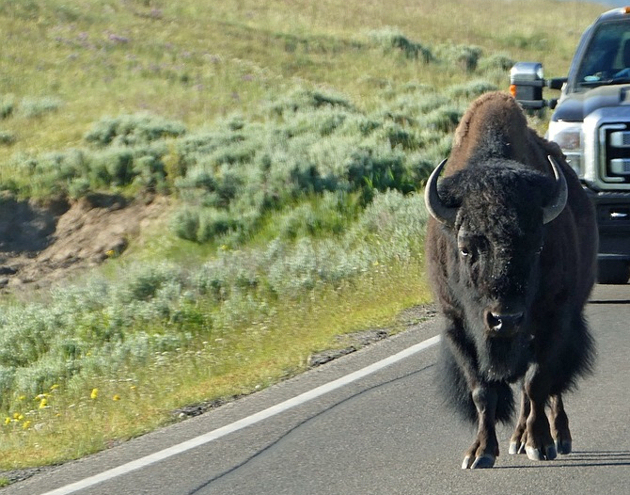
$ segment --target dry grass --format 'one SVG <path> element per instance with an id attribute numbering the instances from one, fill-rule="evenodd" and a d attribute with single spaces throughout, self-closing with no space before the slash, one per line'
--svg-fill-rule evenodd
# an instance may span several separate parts
<path id="1" fill-rule="evenodd" d="M 191 127 L 203 125 L 226 113 L 251 111 L 261 101 L 301 83 L 336 89 L 367 108 L 375 103 L 371 94 L 376 84 L 414 80 L 434 86 L 445 86 L 465 80 L 461 74 L 446 70 L 421 70 L 368 45 L 368 33 L 391 25 L 412 39 L 433 44 L 479 45 L 489 52 L 509 52 L 514 59 L 538 59 L 557 75 L 566 71 L 579 34 L 602 8 L 585 2 L 570 2 L 482 0 L 464 4 L 456 0 L 394 1 L 390 2 L 370 1 L 353 4 L 338 0 L 311 1 L 185 0 L 172 4 L 160 1 L 131 1 L 79 0 L 68 5 L 60 1 L 42 2 L 26 1 L 19 4 L 6 0 L 0 3 L 0 21 L 3 27 L 3 55 L 0 61 L 0 96 L 11 95 L 17 103 L 16 115 L 0 123 L 2 129 L 15 134 L 15 144 L 0 147 L 0 164 L 17 151 L 39 152 L 76 146 L 91 124 L 104 116 L 145 111 L 184 122 Z M 20 104 L 24 98 L 56 97 L 63 103 L 56 111 L 33 118 L 21 114 Z"/>

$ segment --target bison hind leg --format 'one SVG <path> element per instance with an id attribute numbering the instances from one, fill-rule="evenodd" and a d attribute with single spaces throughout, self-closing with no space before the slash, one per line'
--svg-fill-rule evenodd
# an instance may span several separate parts
<path id="1" fill-rule="evenodd" d="M 478 413 L 472 397 L 471 385 L 467 381 L 465 375 L 455 359 L 448 345 L 442 344 L 437 370 L 437 384 L 442 396 L 445 400 L 446 405 L 456 412 L 465 422 L 476 424 L 478 419 Z M 515 409 L 512 387 L 507 382 L 492 382 L 488 384 L 497 392 L 497 403 L 495 415 L 496 422 L 510 423 Z"/>
<path id="2" fill-rule="evenodd" d="M 570 431 L 568 418 L 564 409 L 564 405 L 560 394 L 551 397 L 550 404 L 550 408 L 551 432 L 554 439 L 557 452 L 564 455 L 569 454 L 572 449 L 572 439 Z"/>

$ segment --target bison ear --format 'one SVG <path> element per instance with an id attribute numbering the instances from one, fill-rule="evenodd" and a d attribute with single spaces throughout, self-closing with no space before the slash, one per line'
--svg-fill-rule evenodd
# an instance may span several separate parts
<path id="1" fill-rule="evenodd" d="M 441 223 L 448 225 L 454 225 L 457 213 L 457 208 L 445 206 L 439 197 L 437 185 L 438 178 L 447 160 L 445 159 L 436 167 L 429 177 L 425 190 L 425 204 L 427 209 L 431 216 Z"/>
<path id="2" fill-rule="evenodd" d="M 568 196 L 568 189 L 565 177 L 560 166 L 551 155 L 548 155 L 548 159 L 551 164 L 555 178 L 555 195 L 543 208 L 543 223 L 546 224 L 553 220 L 562 212 L 566 205 Z"/>

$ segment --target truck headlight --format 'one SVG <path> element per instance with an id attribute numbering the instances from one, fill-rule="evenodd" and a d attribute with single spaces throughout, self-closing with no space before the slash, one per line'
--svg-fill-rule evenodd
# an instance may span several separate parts
<path id="1" fill-rule="evenodd" d="M 568 163 L 574 170 L 579 177 L 584 177 L 583 160 L 583 150 L 582 123 L 570 122 L 555 122 L 551 121 L 549 127 L 547 138 L 551 141 L 556 142 L 560 147 L 567 158 Z"/>

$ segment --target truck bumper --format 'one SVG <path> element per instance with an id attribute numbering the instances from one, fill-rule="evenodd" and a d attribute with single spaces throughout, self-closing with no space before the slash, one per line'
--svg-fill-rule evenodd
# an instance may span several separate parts
<path id="1" fill-rule="evenodd" d="M 599 250 L 598 257 L 599 261 L 630 261 L 630 193 L 608 192 L 602 192 L 596 193 L 586 188 L 586 190 L 595 207 L 599 234 Z"/>

